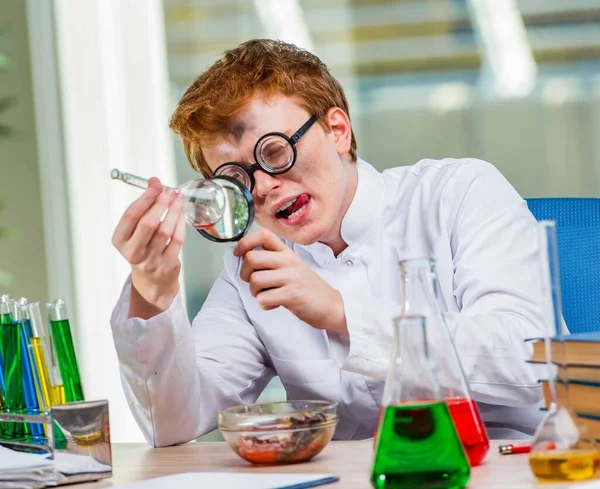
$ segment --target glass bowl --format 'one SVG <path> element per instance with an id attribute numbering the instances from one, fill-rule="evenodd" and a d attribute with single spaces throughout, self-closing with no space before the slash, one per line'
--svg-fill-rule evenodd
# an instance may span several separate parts
<path id="1" fill-rule="evenodd" d="M 222 410 L 218 417 L 219 430 L 234 452 L 242 458 L 254 464 L 298 463 L 310 460 L 322 450 L 332 438 L 338 421 L 337 403 L 325 401 L 289 401 L 235 406 Z"/>

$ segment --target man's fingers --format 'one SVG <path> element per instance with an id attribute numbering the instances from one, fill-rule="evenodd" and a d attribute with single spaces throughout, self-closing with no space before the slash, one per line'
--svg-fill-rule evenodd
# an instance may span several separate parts
<path id="1" fill-rule="evenodd" d="M 259 247 L 269 251 L 286 251 L 287 247 L 273 232 L 266 229 L 261 229 L 261 230 L 250 234 L 242 238 L 237 244 L 234 250 L 234 255 L 240 257 L 245 255 L 249 251 Z"/>
<path id="2" fill-rule="evenodd" d="M 262 270 L 253 272 L 250 277 L 249 281 L 251 294 L 255 297 L 262 291 L 275 288 L 281 287 L 287 283 L 285 270 L 279 269 L 274 270 Z"/>
<path id="3" fill-rule="evenodd" d="M 153 235 L 148 245 L 148 256 L 161 255 L 170 242 L 177 226 L 179 220 L 182 215 L 182 211 L 185 201 L 183 196 L 178 193 L 172 201 L 170 205 L 166 216 Z"/>
<path id="4" fill-rule="evenodd" d="M 164 252 L 163 255 L 165 262 L 169 263 L 174 262 L 178 257 L 184 242 L 185 235 L 186 229 L 186 222 L 184 217 L 182 213 L 179 218 L 174 232 L 171 238 L 171 240 Z"/>
<path id="5" fill-rule="evenodd" d="M 256 296 L 257 301 L 260 307 L 264 310 L 272 310 L 284 305 L 287 299 L 287 293 L 283 287 L 279 287 L 277 288 L 273 288 L 261 291 Z"/>
<path id="6" fill-rule="evenodd" d="M 113 244 L 117 246 L 128 240 L 134 232 L 138 222 L 142 217 L 155 203 L 162 191 L 162 186 L 157 178 L 151 178 L 147 188 L 138 199 L 137 199 L 128 207 L 116 228 L 113 237 Z"/>
<path id="7" fill-rule="evenodd" d="M 286 255 L 277 252 L 253 249 L 247 252 L 242 259 L 242 265 L 240 271 L 240 276 L 242 280 L 249 282 L 251 274 L 257 270 L 270 270 L 284 267 L 287 264 L 286 259 Z"/>
<path id="8" fill-rule="evenodd" d="M 135 249 L 146 248 L 151 239 L 157 230 L 161 225 L 166 212 L 172 203 L 175 194 L 173 190 L 169 189 L 161 193 L 154 204 L 139 220 L 133 233 L 129 239 L 127 244 L 130 248 Z"/>

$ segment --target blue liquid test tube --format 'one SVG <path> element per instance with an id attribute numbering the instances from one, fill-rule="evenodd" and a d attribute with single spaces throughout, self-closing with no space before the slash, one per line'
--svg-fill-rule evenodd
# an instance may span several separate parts
<path id="1" fill-rule="evenodd" d="M 23 391 L 27 415 L 39 415 L 40 413 L 34 375 L 34 364 L 31 358 L 28 346 L 31 341 L 31 324 L 28 316 L 27 307 L 27 300 L 22 298 L 19 302 L 14 301 L 13 320 L 18 324 L 21 329 L 21 334 L 20 336 L 21 344 Z M 45 433 L 42 424 L 36 423 L 30 423 L 30 442 L 45 442 Z"/>

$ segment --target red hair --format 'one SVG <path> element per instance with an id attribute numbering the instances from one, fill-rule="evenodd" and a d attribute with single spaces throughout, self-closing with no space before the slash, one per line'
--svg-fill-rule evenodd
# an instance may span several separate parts
<path id="1" fill-rule="evenodd" d="M 228 51 L 209 68 L 197 77 L 181 98 L 170 120 L 170 128 L 181 137 L 186 155 L 192 167 L 208 178 L 212 173 L 202 152 L 202 147 L 208 145 L 215 136 L 231 133 L 233 118 L 257 95 L 268 96 L 279 94 L 293 98 L 308 112 L 319 119 L 321 126 L 328 132 L 329 127 L 323 117 L 333 107 L 341 108 L 350 117 L 348 102 L 340 84 L 330 73 L 326 65 L 316 56 L 293 45 L 273 40 L 258 39 L 248 41 Z M 356 161 L 356 140 L 352 131 L 350 154 L 351 160 Z"/>

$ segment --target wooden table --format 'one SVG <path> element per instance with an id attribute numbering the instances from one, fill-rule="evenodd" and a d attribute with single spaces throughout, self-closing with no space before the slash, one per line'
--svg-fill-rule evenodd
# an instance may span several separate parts
<path id="1" fill-rule="evenodd" d="M 369 478 L 373 444 L 369 441 L 358 442 L 331 442 L 313 461 L 303 464 L 281 466 L 259 467 L 250 465 L 235 455 L 224 442 L 202 443 L 193 443 L 179 446 L 156 449 L 141 444 L 113 444 L 113 478 L 99 482 L 83 484 L 69 487 L 90 489 L 104 487 L 161 476 L 186 472 L 203 471 L 290 472 L 330 473 L 340 476 L 340 482 L 322 487 L 326 488 L 371 489 Z M 494 489 L 498 488 L 515 489 L 527 489 L 534 488 L 557 489 L 565 486 L 559 484 L 537 483 L 529 470 L 527 454 L 501 456 L 498 452 L 497 446 L 506 442 L 492 442 L 492 446 L 483 464 L 473 469 L 468 488 Z"/>

